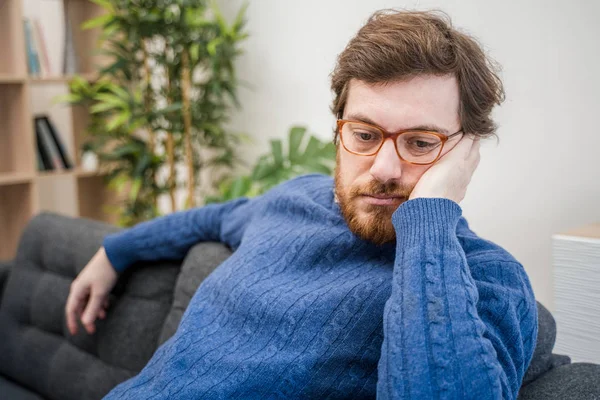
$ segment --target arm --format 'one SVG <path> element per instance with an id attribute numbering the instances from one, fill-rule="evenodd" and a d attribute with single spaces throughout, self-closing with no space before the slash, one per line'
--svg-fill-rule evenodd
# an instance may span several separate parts
<path id="1" fill-rule="evenodd" d="M 66 322 L 71 335 L 77 334 L 77 321 L 81 316 L 81 321 L 89 334 L 95 333 L 95 319 L 105 319 L 108 307 L 108 296 L 118 279 L 117 273 L 138 261 L 150 261 L 162 259 L 182 259 L 193 245 L 201 241 L 220 241 L 233 248 L 237 248 L 253 212 L 257 199 L 250 201 L 246 197 L 221 204 L 213 204 L 206 206 L 172 214 L 146 222 L 118 233 L 106 236 L 103 245 L 72 283 L 65 309 Z"/>
<path id="2" fill-rule="evenodd" d="M 530 283 L 521 265 L 499 248 L 492 249 L 488 246 L 472 256 L 472 265 L 467 264 L 467 259 L 455 232 L 461 216 L 461 207 L 453 200 L 438 198 L 418 198 L 402 204 L 391 217 L 398 236 L 391 297 L 386 304 L 384 314 L 384 339 L 378 371 L 378 399 L 405 398 L 515 399 L 523 377 L 533 354 L 537 332 L 537 309 Z"/>
<path id="3" fill-rule="evenodd" d="M 115 234 L 109 235 L 104 239 L 103 246 L 110 262 L 117 271 L 122 271 L 132 264 L 138 261 L 150 261 L 162 259 L 183 259 L 191 247 L 195 244 L 202 241 L 217 241 L 222 242 L 233 248 L 237 248 L 252 213 L 256 200 L 241 198 L 221 204 L 212 204 L 202 207 L 174 213 L 139 224 L 134 227 Z"/>

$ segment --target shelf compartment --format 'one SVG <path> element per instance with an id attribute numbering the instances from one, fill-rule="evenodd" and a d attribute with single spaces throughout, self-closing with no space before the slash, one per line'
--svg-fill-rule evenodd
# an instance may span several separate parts
<path id="1" fill-rule="evenodd" d="M 33 213 L 32 188 L 32 183 L 21 183 L 12 185 L 0 186 L 0 260 L 12 259 L 16 253 L 18 243 L 23 230 Z"/>
<path id="2" fill-rule="evenodd" d="M 109 58 L 105 55 L 95 54 L 98 42 L 101 32 L 100 28 L 85 30 L 81 30 L 81 25 L 88 20 L 105 14 L 105 10 L 101 7 L 90 1 L 74 0 L 64 0 L 64 5 L 67 9 L 72 32 L 78 32 L 73 36 L 75 52 L 77 56 L 77 73 L 88 75 L 92 75 L 97 71 L 96 65 L 106 65 Z"/>
<path id="3" fill-rule="evenodd" d="M 118 217 L 106 208 L 115 207 L 119 204 L 117 193 L 107 187 L 104 176 L 94 173 L 94 175 L 89 175 L 82 173 L 77 179 L 77 197 L 79 201 L 79 216 L 82 217 L 105 222 L 113 224 L 117 223 Z"/>
<path id="4" fill-rule="evenodd" d="M 0 186 L 19 184 L 32 182 L 33 178 L 33 174 L 29 173 L 0 173 Z"/>
<path id="5" fill-rule="evenodd" d="M 22 0 L 3 0 L 0 4 L 0 49 L 2 49 L 2 55 L 0 58 L 0 75 L 19 76 L 25 76 L 27 72 L 27 68 L 25 54 L 25 45 L 23 21 L 22 4 Z"/>
<path id="6" fill-rule="evenodd" d="M 33 139 L 32 126 L 28 113 L 27 95 L 26 86 L 23 84 L 8 84 L 0 86 L 0 173 L 29 173 L 33 174 L 35 165 L 34 150 L 35 143 Z"/>

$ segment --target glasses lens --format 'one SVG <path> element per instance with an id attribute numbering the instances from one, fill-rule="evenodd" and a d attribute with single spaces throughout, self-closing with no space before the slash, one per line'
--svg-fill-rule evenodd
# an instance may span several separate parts
<path id="1" fill-rule="evenodd" d="M 360 154 L 372 154 L 376 152 L 380 145 L 383 138 L 382 133 L 376 129 L 360 123 L 348 122 L 344 124 L 341 132 L 343 144 L 349 151 Z"/>
<path id="2" fill-rule="evenodd" d="M 407 161 L 417 163 L 430 163 L 436 159 L 441 150 L 442 144 L 442 140 L 436 135 L 424 132 L 407 132 L 400 135 L 397 140 L 397 147 L 401 157 Z"/>

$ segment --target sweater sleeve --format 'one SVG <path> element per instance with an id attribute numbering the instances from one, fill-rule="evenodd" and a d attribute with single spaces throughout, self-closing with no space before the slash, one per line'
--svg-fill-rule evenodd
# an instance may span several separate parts
<path id="1" fill-rule="evenodd" d="M 457 237 L 456 231 L 462 211 L 459 205 L 451 200 L 439 198 L 421 198 L 405 202 L 393 214 L 392 221 L 397 234 L 396 255 L 393 274 L 392 293 L 384 308 L 384 338 L 378 369 L 377 395 L 381 399 L 516 399 L 524 375 L 533 355 L 537 333 L 537 308 L 533 292 L 523 267 L 499 247 L 482 249 L 469 258 L 470 265 Z"/>
<path id="2" fill-rule="evenodd" d="M 219 241 L 234 249 L 238 247 L 244 231 L 256 205 L 257 199 L 242 198 L 219 204 L 212 204 L 202 207 L 174 213 L 141 223 L 131 228 L 105 237 L 103 243 L 108 259 L 119 273 L 137 261 L 153 261 L 163 259 L 183 259 L 191 247 L 200 241 Z"/>

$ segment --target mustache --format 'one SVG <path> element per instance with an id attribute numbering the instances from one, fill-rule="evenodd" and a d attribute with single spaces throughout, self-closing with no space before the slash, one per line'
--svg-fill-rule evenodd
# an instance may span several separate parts
<path id="1" fill-rule="evenodd" d="M 350 192 L 351 197 L 356 197 L 364 195 L 373 195 L 391 197 L 398 197 L 409 198 L 413 188 L 409 187 L 393 182 L 385 184 L 376 181 L 372 181 L 367 184 L 360 187 L 353 187 Z"/>

